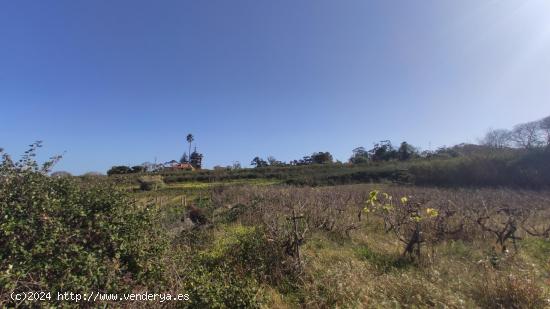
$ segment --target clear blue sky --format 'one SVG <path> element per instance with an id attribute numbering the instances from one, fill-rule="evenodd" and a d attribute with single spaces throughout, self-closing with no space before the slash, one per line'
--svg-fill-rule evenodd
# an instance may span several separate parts
<path id="1" fill-rule="evenodd" d="M 44 140 L 43 156 L 67 152 L 57 169 L 78 173 L 106 170 L 116 164 L 139 164 L 145 161 L 178 159 L 187 148 L 185 135 L 194 133 L 199 151 L 204 153 L 206 167 L 239 161 L 246 166 L 255 155 L 287 161 L 318 151 L 331 151 L 337 159 L 346 160 L 356 146 L 372 147 L 373 142 L 388 138 L 396 143 L 406 140 L 423 148 L 475 141 L 489 128 L 508 128 L 518 123 L 537 119 L 550 114 L 550 0 L 526 1 L 463 0 L 457 1 L 350 1 L 261 1 L 208 1 L 109 1 L 16 1 L 0 0 L 0 146 L 16 157 L 34 140 Z"/>

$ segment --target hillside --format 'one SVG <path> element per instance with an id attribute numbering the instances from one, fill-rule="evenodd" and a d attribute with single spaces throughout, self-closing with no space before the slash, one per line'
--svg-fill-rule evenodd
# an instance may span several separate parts
<path id="1" fill-rule="evenodd" d="M 427 158 L 421 158 L 405 161 L 389 161 L 358 164 L 342 163 L 317 164 L 298 166 L 271 166 L 252 168 L 188 171 L 161 171 L 152 174 L 161 175 L 165 183 L 178 183 L 190 181 L 209 182 L 216 182 L 243 179 L 270 179 L 293 185 L 308 185 L 312 186 L 380 182 L 433 186 L 496 187 L 501 186 L 531 188 L 542 188 L 550 186 L 550 154 L 548 148 L 530 150 L 512 149 L 493 149 L 486 147 L 474 145 L 462 145 L 453 147 Z M 141 173 L 110 177 L 117 182 L 135 182 Z"/>

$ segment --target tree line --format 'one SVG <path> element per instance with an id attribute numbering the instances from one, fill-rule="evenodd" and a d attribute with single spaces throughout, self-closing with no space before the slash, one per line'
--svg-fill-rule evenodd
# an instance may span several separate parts
<path id="1" fill-rule="evenodd" d="M 480 141 L 480 145 L 475 145 L 461 144 L 451 147 L 441 147 L 434 151 L 428 150 L 422 151 L 418 148 L 404 141 L 397 147 L 393 145 L 391 141 L 387 140 L 383 140 L 374 144 L 373 148 L 369 150 L 363 147 L 358 147 L 352 150 L 352 154 L 347 163 L 354 164 L 366 164 L 372 162 L 395 161 L 407 161 L 412 159 L 458 157 L 473 152 L 478 151 L 480 146 L 498 149 L 509 148 L 534 149 L 550 146 L 550 116 L 539 120 L 515 125 L 511 130 L 505 129 L 490 129 Z M 271 166 L 295 166 L 317 164 L 342 163 L 338 161 L 334 162 L 332 155 L 328 152 L 316 152 L 310 156 L 306 156 L 298 160 L 293 160 L 287 163 L 277 160 L 272 156 L 268 156 L 267 160 L 257 156 L 252 160 L 251 165 L 257 168 Z"/>
<path id="2" fill-rule="evenodd" d="M 383 140 L 374 144 L 372 148 L 367 150 L 364 146 L 358 147 L 352 150 L 352 156 L 347 160 L 347 164 L 364 164 L 389 161 L 405 161 L 426 158 L 458 157 L 469 151 L 476 151 L 475 145 L 460 144 L 453 147 L 441 147 L 434 151 L 427 150 L 423 151 L 405 141 L 396 146 L 389 140 Z M 479 142 L 479 146 L 487 147 L 491 149 L 517 148 L 530 150 L 550 146 L 550 116 L 538 120 L 519 124 L 510 129 L 490 129 Z M 259 156 L 253 158 L 250 165 L 256 168 L 269 167 L 298 166 L 330 164 L 343 164 L 339 161 L 335 161 L 332 154 L 327 151 L 322 151 L 287 162 L 277 160 L 274 156 L 269 156 L 265 159 Z M 143 163 L 142 165 L 130 166 L 113 166 L 107 173 L 107 175 L 152 172 L 156 172 L 174 165 L 179 161 L 173 160 L 162 164 Z M 179 163 L 188 163 L 196 169 L 202 169 L 203 154 L 197 152 L 196 147 L 191 151 L 194 138 L 193 134 L 188 134 L 185 141 L 189 144 L 188 151 L 181 156 Z M 240 163 L 227 169 L 240 169 Z M 216 169 L 222 168 L 217 165 Z"/>
<path id="3" fill-rule="evenodd" d="M 316 152 L 309 156 L 305 156 L 301 159 L 293 160 L 288 163 L 277 160 L 272 156 L 270 156 L 265 160 L 257 156 L 251 161 L 251 165 L 257 168 L 271 166 L 296 166 L 316 164 L 327 164 L 334 163 L 333 156 L 328 152 Z"/>
<path id="4" fill-rule="evenodd" d="M 416 147 L 413 146 L 406 142 L 402 142 L 399 147 L 395 148 L 389 139 L 376 143 L 372 149 L 367 150 L 363 147 L 358 147 L 352 150 L 352 155 L 348 161 L 351 164 L 359 164 L 373 162 L 396 160 L 404 161 L 420 157 L 420 154 Z M 272 156 L 270 156 L 265 160 L 258 156 L 254 157 L 250 164 L 257 168 L 272 166 L 299 166 L 319 164 L 324 164 L 343 163 L 339 161 L 335 161 L 331 153 L 327 151 L 328 152 L 315 152 L 308 156 L 304 156 L 303 158 L 289 161 L 288 163 L 277 160 Z"/>
<path id="5" fill-rule="evenodd" d="M 550 145 L 550 116 L 549 116 L 539 120 L 523 123 L 514 126 L 511 130 L 507 129 L 490 129 L 480 141 L 482 145 L 488 146 L 494 148 L 502 148 L 513 147 L 529 149 L 539 148 Z"/>

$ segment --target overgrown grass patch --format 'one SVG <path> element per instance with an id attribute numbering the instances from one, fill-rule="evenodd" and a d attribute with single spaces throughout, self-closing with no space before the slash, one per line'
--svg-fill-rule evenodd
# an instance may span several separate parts
<path id="1" fill-rule="evenodd" d="M 526 254 L 533 258 L 542 265 L 546 265 L 546 270 L 550 272 L 550 240 L 546 239 L 526 239 L 520 243 L 523 250 L 525 250 Z"/>
<path id="2" fill-rule="evenodd" d="M 504 308 L 524 308 L 528 309 L 547 308 L 550 304 L 548 300 L 549 295 L 538 285 L 535 278 L 527 274 L 523 274 L 519 272 L 497 271 L 489 269 L 484 274 L 478 285 L 474 286 L 472 291 L 473 297 L 480 306 L 484 308 L 493 308 L 497 309 Z"/>
<path id="3" fill-rule="evenodd" d="M 412 266 L 413 264 L 411 260 L 403 257 L 397 254 L 392 254 L 382 253 L 375 251 L 368 246 L 364 245 L 356 248 L 356 253 L 358 257 L 362 260 L 368 261 L 371 264 L 378 270 L 385 273 L 389 272 L 393 270 L 401 270 Z"/>

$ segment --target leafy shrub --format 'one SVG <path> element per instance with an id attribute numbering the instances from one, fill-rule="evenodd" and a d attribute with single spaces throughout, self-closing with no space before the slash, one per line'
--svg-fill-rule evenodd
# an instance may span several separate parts
<path id="1" fill-rule="evenodd" d="M 168 277 L 172 277 L 171 286 L 188 294 L 191 298 L 185 305 L 194 308 L 258 308 L 264 300 L 260 284 L 265 278 L 270 269 L 266 259 L 272 253 L 267 246 L 267 242 L 260 229 L 241 225 L 229 226 L 222 225 L 215 229 L 206 228 L 184 229 L 174 240 L 174 249 L 169 258 L 173 264 L 178 266 L 174 268 L 176 275 L 168 272 Z"/>
<path id="2" fill-rule="evenodd" d="M 148 191 L 155 190 L 159 189 L 165 186 L 165 184 L 161 176 L 159 175 L 156 175 L 152 176 L 143 176 L 138 178 L 138 181 L 140 185 L 140 189 L 144 191 Z"/>
<path id="3" fill-rule="evenodd" d="M 197 262 L 186 275 L 184 286 L 184 291 L 190 295 L 189 306 L 193 308 L 260 308 L 260 300 L 257 296 L 259 291 L 258 285 L 254 279 L 240 276 L 227 266 L 219 265 L 212 268 L 205 267 Z"/>
<path id="4" fill-rule="evenodd" d="M 134 209 L 124 193 L 105 184 L 97 183 L 82 187 L 76 179 L 65 177 L 49 177 L 45 175 L 56 160 L 50 160 L 40 167 L 33 159 L 40 144 L 36 142 L 20 161 L 14 162 L 7 154 L 3 154 L 0 169 L 0 303 L 8 299 L 11 291 L 43 290 L 55 293 L 59 291 L 105 291 L 120 292 L 129 290 L 134 286 L 160 281 L 162 270 L 157 262 L 163 250 L 163 242 L 158 239 L 159 231 L 153 231 L 153 214 L 147 209 Z"/>
<path id="5" fill-rule="evenodd" d="M 218 239 L 209 250 L 201 253 L 201 258 L 204 265 L 220 265 L 225 264 L 230 266 L 238 272 L 244 274 L 255 276 L 259 280 L 270 282 L 275 282 L 283 277 L 284 269 L 284 262 L 286 258 L 282 248 L 280 248 L 274 240 L 269 240 L 261 228 L 237 225 L 226 227 L 224 236 Z"/>
<path id="6" fill-rule="evenodd" d="M 185 228 L 174 238 L 174 245 L 184 245 L 194 249 L 198 249 L 203 248 L 211 243 L 213 239 L 213 236 L 210 230 L 202 228 Z"/>
<path id="7" fill-rule="evenodd" d="M 217 213 L 217 220 L 220 222 L 225 222 L 227 223 L 234 222 L 241 216 L 247 212 L 251 207 L 245 204 L 239 203 L 227 210 L 220 208 L 218 209 L 222 209 Z"/>

